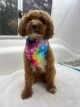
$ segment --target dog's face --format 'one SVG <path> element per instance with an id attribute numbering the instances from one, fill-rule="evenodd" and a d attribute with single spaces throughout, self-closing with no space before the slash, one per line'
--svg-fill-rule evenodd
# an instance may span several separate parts
<path id="1" fill-rule="evenodd" d="M 32 37 L 33 38 L 47 38 L 48 39 L 53 36 L 53 32 L 54 30 L 52 22 L 50 17 L 47 12 L 40 10 L 32 10 L 30 11 L 23 16 L 21 20 L 19 25 L 18 30 L 20 34 L 20 35 L 25 36 L 26 35 L 27 36 L 28 35 Z"/>

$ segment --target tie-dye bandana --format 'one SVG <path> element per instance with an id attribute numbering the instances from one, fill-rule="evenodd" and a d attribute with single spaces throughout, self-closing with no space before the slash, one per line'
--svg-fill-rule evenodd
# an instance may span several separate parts
<path id="1" fill-rule="evenodd" d="M 49 44 L 48 45 L 48 40 L 42 39 L 44 40 L 36 40 L 29 38 L 27 38 L 25 47 L 25 51 L 27 58 L 31 61 L 32 65 L 36 66 L 40 65 L 43 61 L 47 52 Z"/>

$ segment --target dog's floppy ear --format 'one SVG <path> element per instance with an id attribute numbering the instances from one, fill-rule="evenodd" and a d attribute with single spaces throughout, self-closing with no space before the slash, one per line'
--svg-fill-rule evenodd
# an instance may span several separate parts
<path id="1" fill-rule="evenodd" d="M 19 26 L 18 27 L 18 31 L 21 36 L 23 36 L 27 35 L 26 28 L 26 27 L 28 20 L 29 19 L 31 14 L 32 14 L 32 10 L 29 10 L 28 12 L 24 14 L 20 20 Z"/>
<path id="2" fill-rule="evenodd" d="M 47 25 L 46 32 L 45 36 L 47 37 L 44 37 L 48 39 L 51 38 L 54 34 L 54 28 L 53 23 L 51 17 L 47 12 L 43 11 L 41 11 L 41 14 L 43 18 L 45 21 L 46 27 Z"/>
<path id="3" fill-rule="evenodd" d="M 46 35 L 48 39 L 53 37 L 54 33 L 54 27 L 52 21 L 50 20 L 48 27 L 47 25 Z"/>
<path id="4" fill-rule="evenodd" d="M 21 36 L 25 36 L 26 34 L 26 27 L 27 19 L 26 15 L 23 15 L 21 19 L 20 20 L 18 28 L 18 31 Z"/>

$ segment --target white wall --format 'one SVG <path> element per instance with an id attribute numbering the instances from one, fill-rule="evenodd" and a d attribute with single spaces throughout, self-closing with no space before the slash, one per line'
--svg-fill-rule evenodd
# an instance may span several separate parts
<path id="1" fill-rule="evenodd" d="M 80 0 L 53 0 L 53 5 L 52 14 L 52 18 L 54 18 L 53 21 L 55 28 L 55 38 L 57 39 L 61 39 L 65 41 L 73 50 L 79 54 L 80 54 Z"/>

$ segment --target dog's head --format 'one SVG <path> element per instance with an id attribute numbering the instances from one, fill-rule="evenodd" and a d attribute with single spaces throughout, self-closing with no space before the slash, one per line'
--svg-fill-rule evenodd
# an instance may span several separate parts
<path id="1" fill-rule="evenodd" d="M 46 12 L 42 10 L 31 10 L 25 14 L 24 15 L 21 19 L 18 29 L 20 35 L 22 36 L 31 35 L 33 39 L 34 38 L 39 38 L 37 37 L 43 38 L 43 37 L 48 39 L 52 37 L 54 33 L 54 28 L 50 17 L 47 12 Z"/>

